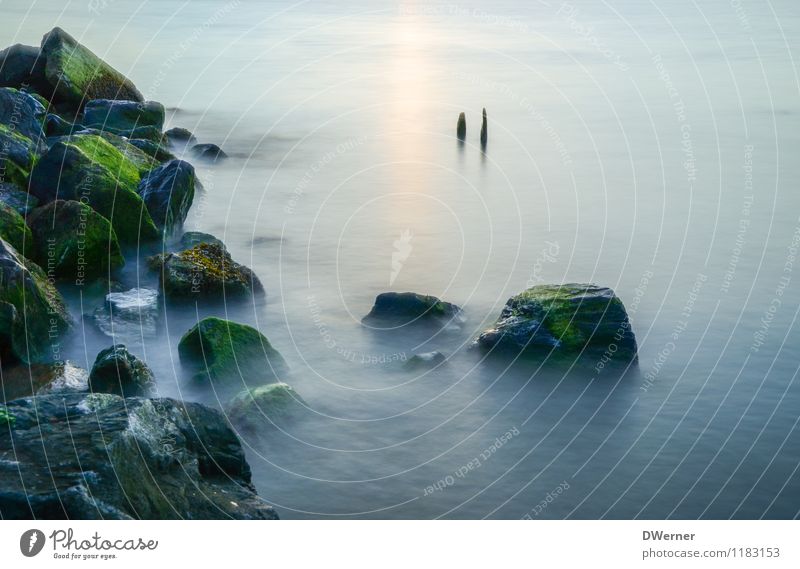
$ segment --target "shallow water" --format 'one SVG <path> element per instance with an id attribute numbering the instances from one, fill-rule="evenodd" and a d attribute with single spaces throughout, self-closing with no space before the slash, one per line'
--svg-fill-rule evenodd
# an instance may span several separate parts
<path id="1" fill-rule="evenodd" d="M 204 142 L 217 142 L 233 157 L 222 165 L 198 166 L 204 185 L 186 226 L 222 238 L 236 259 L 254 268 L 267 290 L 266 298 L 211 307 L 169 308 L 161 317 L 157 336 L 124 339 L 157 372 L 160 394 L 214 403 L 227 397 L 190 385 L 177 357 L 177 340 L 200 316 L 212 313 L 258 326 L 292 366 L 285 378 L 308 404 L 301 416 L 257 436 L 243 435 L 259 492 L 283 517 L 478 518 L 728 518 L 794 518 L 800 510 L 800 387 L 797 383 L 799 274 L 793 260 L 800 237 L 798 140 L 797 7 L 793 2 L 662 2 L 458 2 L 353 2 L 334 7 L 324 2 L 95 0 L 73 3 L 1 0 L 0 44 L 38 43 L 43 32 L 58 24 L 131 77 L 145 95 L 172 108 L 168 125 L 188 127 Z M 593 282 L 612 287 L 628 307 L 640 347 L 639 371 L 623 376 L 491 365 L 466 349 L 476 333 L 495 318 L 508 297 L 538 282 Z M 359 325 L 377 293 L 389 290 L 425 292 L 464 306 L 469 319 L 464 331 L 441 334 L 422 344 L 416 336 L 377 334 Z M 109 340 L 88 324 L 64 348 L 64 356 L 87 368 Z M 410 354 L 435 349 L 452 356 L 446 366 L 419 376 L 398 369 Z M 153 286 L 154 279 L 130 257 L 124 284 Z M 67 291 L 74 314 L 92 313 L 99 299 Z M 489 111 L 489 144 L 484 154 L 477 143 L 482 106 Z M 455 141 L 456 117 L 467 112 L 467 143 Z"/>

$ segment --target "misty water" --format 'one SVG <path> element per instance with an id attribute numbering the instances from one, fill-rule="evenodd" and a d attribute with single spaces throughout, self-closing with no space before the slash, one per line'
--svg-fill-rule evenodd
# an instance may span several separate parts
<path id="1" fill-rule="evenodd" d="M 259 494 L 285 518 L 696 518 L 794 518 L 800 509 L 800 444 L 799 325 L 800 172 L 797 56 L 800 16 L 795 2 L 508 2 L 348 2 L 83 0 L 75 3 L 1 0 L 0 44 L 38 44 L 43 33 L 58 24 L 133 80 L 145 96 L 168 106 L 168 126 L 183 126 L 226 150 L 231 159 L 213 166 L 195 164 L 203 183 L 186 226 L 222 238 L 235 260 L 252 267 L 267 289 L 265 298 L 162 310 L 155 330 L 118 337 L 157 374 L 159 394 L 220 406 L 230 395 L 191 384 L 177 357 L 177 340 L 202 316 L 214 314 L 256 326 L 285 357 L 291 369 L 280 379 L 295 387 L 307 406 L 291 420 L 256 434 L 241 433 Z M 495 320 L 506 300 L 534 283 L 590 282 L 612 287 L 627 306 L 639 346 L 639 369 L 625 375 L 486 362 L 469 347 L 476 334 Z M 428 293 L 463 306 L 468 320 L 463 330 L 427 336 L 412 332 L 380 333 L 360 325 L 377 294 L 389 290 Z M 112 340 L 84 319 L 62 355 L 86 369 Z M 428 373 L 407 372 L 401 366 L 410 355 L 435 349 L 449 355 L 448 363 Z M 131 254 L 122 279 L 126 288 L 158 285 L 141 258 Z M 92 313 L 103 297 L 65 288 L 74 316 Z M 488 147 L 481 152 L 478 129 L 483 106 L 489 117 Z M 456 119 L 463 110 L 467 118 L 466 142 L 455 140 Z"/>

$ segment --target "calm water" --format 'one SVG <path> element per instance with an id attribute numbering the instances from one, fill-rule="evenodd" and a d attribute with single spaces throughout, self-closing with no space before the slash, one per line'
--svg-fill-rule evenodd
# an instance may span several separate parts
<path id="1" fill-rule="evenodd" d="M 170 107 L 170 126 L 184 126 L 233 155 L 223 166 L 199 169 L 205 185 L 187 226 L 222 237 L 237 260 L 253 267 L 269 292 L 265 300 L 166 312 L 156 338 L 124 340 L 155 369 L 161 394 L 217 404 L 224 396 L 190 387 L 177 359 L 177 339 L 199 316 L 210 312 L 257 325 L 292 365 L 286 377 L 308 404 L 295 420 L 256 437 L 244 436 L 258 491 L 285 517 L 472 518 L 760 518 L 794 518 L 800 509 L 800 388 L 798 384 L 800 268 L 793 260 L 800 240 L 798 50 L 800 10 L 793 1 L 713 2 L 571 2 L 350 2 L 335 7 L 322 2 L 123 0 L 56 2 L 1 0 L 0 44 L 38 43 L 43 32 L 59 24 L 128 75 L 148 97 Z M 640 347 L 640 370 L 624 378 L 514 369 L 488 364 L 466 348 L 478 330 L 496 317 L 505 300 L 532 282 L 593 282 L 613 287 L 629 308 Z M 466 307 L 468 328 L 429 339 L 375 334 L 359 325 L 377 293 L 389 290 L 428 292 Z M 66 349 L 70 358 L 88 367 L 108 340 L 88 325 Z M 447 365 L 425 375 L 400 371 L 403 358 L 434 348 L 453 356 Z M 132 257 L 126 270 L 126 285 L 153 284 Z M 489 112 L 489 145 L 484 155 L 477 144 L 481 107 Z M 467 112 L 468 140 L 462 147 L 454 140 L 456 117 Z M 97 299 L 72 297 L 75 315 L 93 310 Z"/>

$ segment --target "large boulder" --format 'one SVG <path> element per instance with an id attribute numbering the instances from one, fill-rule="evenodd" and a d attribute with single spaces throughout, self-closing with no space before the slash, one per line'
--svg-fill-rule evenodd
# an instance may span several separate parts
<path id="1" fill-rule="evenodd" d="M 88 379 L 89 389 L 95 393 L 108 393 L 128 397 L 148 395 L 155 386 L 155 380 L 152 372 L 146 364 L 128 351 L 124 344 L 116 344 L 98 353 Z"/>
<path id="2" fill-rule="evenodd" d="M 34 263 L 21 257 L 12 246 L 0 238 L 0 363 L 4 365 L 16 361 L 27 363 L 52 361 L 60 350 L 59 338 L 71 326 L 71 319 L 63 299 L 40 267 Z"/>
<path id="3" fill-rule="evenodd" d="M 114 99 L 141 102 L 145 99 L 129 79 L 114 69 L 60 28 L 56 27 L 43 37 L 41 48 L 41 56 L 45 62 L 45 77 L 55 90 L 54 99 L 82 108 L 85 102 L 95 99 Z"/>
<path id="4" fill-rule="evenodd" d="M 57 200 L 36 209 L 29 215 L 28 222 L 33 233 L 33 258 L 39 263 L 51 269 L 58 278 L 71 280 L 77 284 L 83 284 L 84 280 L 108 276 L 125 265 L 116 234 L 109 221 L 91 208 L 81 202 Z"/>
<path id="5" fill-rule="evenodd" d="M 273 348 L 268 339 L 257 330 L 249 326 L 214 317 L 209 317 L 204 319 L 184 334 L 179 343 L 179 356 L 182 364 L 194 373 L 194 379 L 201 382 L 223 382 L 256 385 L 263 384 L 286 365 L 280 353 Z"/>
<path id="6" fill-rule="evenodd" d="M 292 387 L 284 383 L 273 383 L 243 390 L 231 400 L 225 409 L 227 419 L 237 428 L 252 433 L 260 432 L 290 417 L 304 406 L 303 400 Z"/>
<path id="7" fill-rule="evenodd" d="M 142 179 L 138 189 L 140 195 L 145 203 L 152 218 L 158 227 L 168 234 L 184 222 L 194 199 L 195 189 L 195 171 L 193 166 L 187 162 L 180 160 L 173 160 L 154 169 Z"/>
<path id="8" fill-rule="evenodd" d="M 604 364 L 610 359 L 622 364 L 637 360 L 637 345 L 624 305 L 611 289 L 590 284 L 537 285 L 509 299 L 494 326 L 480 334 L 475 344 L 485 352 L 513 357 L 522 356 L 544 357 L 571 362 L 577 359 L 597 365 Z"/>
<path id="9" fill-rule="evenodd" d="M 37 162 L 30 176 L 30 192 L 43 203 L 48 203 L 57 199 L 82 201 L 87 204 L 110 221 L 120 242 L 126 246 L 157 239 L 159 232 L 137 191 L 143 173 L 147 171 L 148 164 L 134 162 L 104 138 L 93 134 L 79 134 L 58 139 Z"/>
<path id="10" fill-rule="evenodd" d="M 52 393 L 87 391 L 88 387 L 88 372 L 69 361 L 64 362 L 60 361 L 52 363 L 27 365 L 23 364 L 2 370 L 0 400 L 9 401 L 34 395 L 40 395 Z"/>
<path id="11" fill-rule="evenodd" d="M 199 404 L 166 399 L 125 398 L 107 394 L 68 394 L 41 396 L 13 401 L 6 405 L 6 413 L 13 418 L 9 434 L 0 434 L 0 518 L 8 519 L 278 519 L 274 509 L 258 497 L 251 482 L 251 472 L 240 442 L 219 412 Z"/>
<path id="12" fill-rule="evenodd" d="M 110 131 L 116 133 L 132 131 L 140 127 L 151 126 L 160 132 L 163 127 L 165 116 L 165 110 L 163 104 L 153 101 L 142 102 L 122 100 L 99 99 L 90 101 L 85 105 L 83 123 L 87 127 Z"/>
<path id="13" fill-rule="evenodd" d="M 417 294 L 412 292 L 389 292 L 378 295 L 370 312 L 362 319 L 363 323 L 372 327 L 381 328 L 414 325 L 457 326 L 463 323 L 464 319 L 461 308 L 456 305 L 441 300 L 434 296 Z"/>
<path id="14" fill-rule="evenodd" d="M 0 202 L 0 237 L 10 244 L 19 251 L 27 253 L 25 247 L 32 249 L 32 238 L 30 228 L 26 225 L 25 220 L 17 210 L 3 202 Z"/>
<path id="15" fill-rule="evenodd" d="M 234 261 L 223 245 L 212 243 L 201 243 L 191 248 L 180 252 L 157 255 L 149 259 L 149 266 L 160 273 L 161 288 L 167 298 L 180 301 L 195 300 L 220 300 L 251 295 L 257 293 L 263 292 L 263 287 L 251 269 Z"/>

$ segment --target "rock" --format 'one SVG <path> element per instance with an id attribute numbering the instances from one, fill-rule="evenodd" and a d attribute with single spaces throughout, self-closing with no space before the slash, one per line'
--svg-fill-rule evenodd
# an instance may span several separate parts
<path id="1" fill-rule="evenodd" d="M 127 157 L 103 137 L 90 134 L 81 134 L 59 139 L 37 162 L 31 174 L 29 191 L 45 204 L 57 199 L 82 201 L 110 221 L 120 242 L 125 245 L 133 245 L 157 239 L 159 232 L 137 191 L 146 164 L 138 164 Z M 149 160 L 140 150 L 130 146 L 145 159 Z"/>
<path id="2" fill-rule="evenodd" d="M 226 159 L 228 156 L 220 147 L 214 144 L 196 144 L 191 149 L 191 153 L 197 158 L 212 162 L 216 162 L 219 160 Z"/>
<path id="3" fill-rule="evenodd" d="M 203 319 L 181 338 L 178 348 L 181 363 L 194 373 L 194 380 L 202 382 L 216 382 L 243 383 L 250 385 L 258 385 L 263 383 L 285 365 L 283 358 L 271 345 L 267 338 L 257 330 L 249 326 L 213 317 Z"/>
<path id="4" fill-rule="evenodd" d="M 486 110 L 487 109 L 483 108 L 482 115 L 482 124 L 480 134 L 480 139 L 482 147 L 486 148 L 488 138 L 488 134 L 487 115 Z"/>
<path id="5" fill-rule="evenodd" d="M 164 254 L 151 257 L 148 261 L 151 268 L 160 272 L 161 289 L 167 298 L 175 300 L 222 299 L 246 296 L 263 292 L 263 287 L 251 269 L 235 262 L 223 246 L 213 243 L 202 243 L 181 252 Z"/>
<path id="6" fill-rule="evenodd" d="M 39 206 L 39 201 L 36 197 L 31 195 L 15 184 L 7 183 L 0 183 L 0 201 L 11 207 L 23 216 L 35 208 Z"/>
<path id="7" fill-rule="evenodd" d="M 158 167 L 142 178 L 138 190 L 156 226 L 164 232 L 169 233 L 184 222 L 194 199 L 195 187 L 195 171 L 193 166 L 187 162 L 180 160 L 173 160 Z"/>
<path id="8" fill-rule="evenodd" d="M 1 88 L 0 93 L 0 123 L 16 133 L 36 143 L 36 147 L 41 147 L 41 139 L 43 135 L 43 126 L 47 113 L 45 108 L 37 99 L 26 92 L 11 88 Z"/>
<path id="9" fill-rule="evenodd" d="M 3 202 L 0 202 L 0 237 L 19 251 L 26 252 L 26 247 L 29 251 L 33 246 L 31 232 L 22 216 L 17 210 Z"/>
<path id="10" fill-rule="evenodd" d="M 457 125 L 457 137 L 460 141 L 464 141 L 466 137 L 466 122 L 465 113 L 463 112 L 459 114 Z"/>
<path id="11" fill-rule="evenodd" d="M 126 397 L 145 396 L 156 386 L 152 371 L 145 363 L 129 352 L 124 344 L 116 344 L 98 353 L 89 377 L 89 389 L 94 393 L 109 393 Z"/>
<path id="12" fill-rule="evenodd" d="M 184 128 L 177 127 L 167 130 L 164 134 L 164 139 L 170 144 L 177 147 L 193 146 L 197 143 L 197 139 L 192 132 Z"/>
<path id="13" fill-rule="evenodd" d="M 248 389 L 241 392 L 230 401 L 225 410 L 227 418 L 236 428 L 253 433 L 261 432 L 278 422 L 290 416 L 306 404 L 292 387 L 284 383 L 272 383 Z"/>
<path id="14" fill-rule="evenodd" d="M 0 87 L 10 87 L 18 89 L 30 88 L 48 99 L 52 96 L 52 88 L 45 77 L 45 61 L 40 56 L 40 51 L 38 47 L 16 44 L 0 51 Z"/>
<path id="15" fill-rule="evenodd" d="M 226 249 L 224 243 L 213 235 L 201 232 L 190 231 L 184 233 L 181 238 L 180 245 L 182 250 L 190 249 L 201 243 L 214 244 L 218 245 L 224 249 Z"/>
<path id="16" fill-rule="evenodd" d="M 7 409 L 4 405 L 0 405 L 0 428 L 6 429 L 14 427 L 16 419 Z"/>
<path id="17" fill-rule="evenodd" d="M 447 358 L 444 354 L 438 351 L 433 351 L 414 355 L 406 361 L 403 367 L 409 371 L 420 371 L 433 369 L 445 363 Z"/>
<path id="18" fill-rule="evenodd" d="M 175 156 L 163 146 L 150 140 L 133 138 L 127 141 L 140 150 L 149 157 L 159 163 L 169 162 L 167 161 L 175 160 Z"/>
<path id="19" fill-rule="evenodd" d="M 52 361 L 54 353 L 59 347 L 59 338 L 71 326 L 71 319 L 63 299 L 39 266 L 32 262 L 21 257 L 11 245 L 0 239 L 0 362 L 4 365 L 17 361 L 28 363 Z"/>
<path id="20" fill-rule="evenodd" d="M 93 316 L 93 320 L 101 332 L 113 338 L 124 338 L 131 341 L 140 340 L 142 336 L 154 336 L 157 330 L 158 314 L 158 291 L 144 288 L 134 288 L 126 291 L 113 292 L 106 295 L 104 305 L 96 310 Z"/>
<path id="21" fill-rule="evenodd" d="M 122 136 L 108 132 L 95 129 L 85 129 L 80 131 L 75 132 L 73 138 L 88 135 L 99 136 L 115 148 L 128 160 L 133 163 L 142 177 L 154 168 L 158 166 L 158 162 L 137 146 L 132 143 L 132 141 Z"/>
<path id="22" fill-rule="evenodd" d="M 153 101 L 142 102 L 122 100 L 96 99 L 85 104 L 83 122 L 87 127 L 116 132 L 132 131 L 141 127 L 152 127 L 160 132 L 164 125 L 165 111 L 163 104 Z"/>
<path id="23" fill-rule="evenodd" d="M 361 320 L 365 324 L 378 327 L 392 327 L 416 324 L 432 324 L 443 327 L 448 326 L 456 327 L 463 323 L 464 319 L 461 308 L 456 305 L 442 301 L 435 297 L 409 292 L 400 293 L 389 292 L 378 295 L 370 312 Z"/>
<path id="24" fill-rule="evenodd" d="M 56 137 L 67 136 L 86 129 L 83 125 L 70 122 L 56 114 L 48 113 L 45 119 L 43 128 L 45 136 L 50 137 Z"/>
<path id="25" fill-rule="evenodd" d="M 79 392 L 88 390 L 88 372 L 70 361 L 45 364 L 18 365 L 2 371 L 2 389 L 0 393 L 0 400 L 10 401 L 25 397 L 52 393 Z"/>
<path id="26" fill-rule="evenodd" d="M 0 179 L 5 182 L 9 182 L 21 187 L 27 187 L 30 173 L 36 159 L 45 149 L 43 130 L 43 123 L 46 113 L 41 104 L 33 97 L 26 93 L 10 88 L 2 88 L 0 92 L 0 150 Z"/>
<path id="27" fill-rule="evenodd" d="M 484 351 L 513 357 L 522 356 L 543 357 L 573 361 L 579 356 L 596 366 L 607 353 L 615 362 L 626 363 L 637 360 L 637 345 L 624 305 L 611 289 L 588 284 L 536 285 L 508 300 L 495 325 L 481 334 L 475 344 Z"/>
<path id="28" fill-rule="evenodd" d="M 7 412 L 15 419 L 10 435 L 0 435 L 0 518 L 12 519 L 278 519 L 275 510 L 258 497 L 251 482 L 251 473 L 239 440 L 219 412 L 196 403 L 185 403 L 170 399 L 124 398 L 106 394 L 44 395 L 7 404 Z"/>
<path id="29" fill-rule="evenodd" d="M 57 200 L 34 210 L 29 216 L 28 220 L 33 236 L 32 258 L 52 271 L 57 278 L 72 280 L 73 284 L 82 285 L 85 281 L 103 277 L 109 278 L 112 273 L 123 267 L 125 263 L 116 234 L 109 221 L 87 205 L 76 201 Z"/>
<path id="30" fill-rule="evenodd" d="M 41 48 L 41 56 L 46 63 L 45 70 L 45 78 L 54 88 L 54 98 L 59 101 L 64 101 L 78 108 L 82 107 L 85 102 L 96 99 L 110 99 L 143 102 L 143 97 L 130 80 L 104 62 L 93 53 L 60 28 L 56 27 L 43 37 Z"/>

